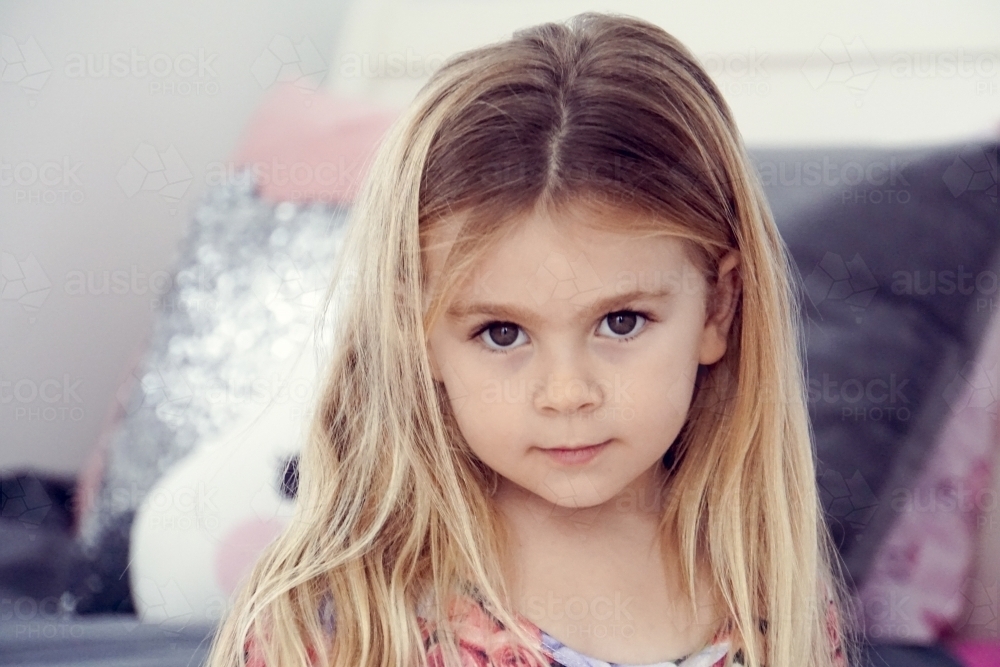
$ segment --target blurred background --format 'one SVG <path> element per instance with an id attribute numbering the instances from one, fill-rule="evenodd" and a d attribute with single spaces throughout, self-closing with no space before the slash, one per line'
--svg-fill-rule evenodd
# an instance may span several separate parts
<path id="1" fill-rule="evenodd" d="M 589 10 L 616 11 L 654 21 L 693 50 L 731 107 L 802 271 L 817 323 L 837 320 L 822 308 L 843 308 L 855 344 L 875 354 L 891 341 L 859 338 L 873 322 L 879 295 L 923 294 L 898 288 L 898 271 L 920 282 L 922 270 L 992 272 L 996 223 L 996 145 L 1000 130 L 1000 4 L 988 0 L 847 2 L 506 1 L 372 0 L 134 3 L 0 1 L 0 463 L 6 524 L 0 635 L 21 662 L 68 637 L 67 619 L 83 612 L 182 622 L 177 633 L 156 633 L 166 664 L 186 649 L 184 629 L 213 622 L 244 567 L 289 516 L 297 441 L 276 441 L 309 410 L 314 372 L 296 361 L 311 341 L 306 329 L 365 163 L 385 128 L 445 58 L 532 25 Z M 833 477 L 821 478 L 835 530 L 857 581 L 878 570 L 878 546 L 901 521 L 890 500 L 934 460 L 958 403 L 990 413 L 978 444 L 978 498 L 991 498 L 996 374 L 984 381 L 992 400 L 981 406 L 961 392 L 977 385 L 968 364 L 985 363 L 993 293 L 979 286 L 968 298 L 918 304 L 917 311 L 948 323 L 956 354 L 915 352 L 873 380 L 854 364 L 840 382 L 904 381 L 921 389 L 903 426 L 868 413 L 850 426 L 896 442 L 868 467 L 832 453 L 840 439 L 821 440 Z M 931 632 L 914 608 L 882 629 L 885 644 L 933 647 L 959 615 L 983 642 L 997 635 L 997 586 L 981 566 L 978 545 L 997 533 L 986 500 L 974 505 L 969 551 L 955 557 L 955 586 L 975 578 L 981 595 L 942 593 L 941 621 Z M 228 470 L 253 447 L 268 453 L 252 471 L 261 481 L 243 497 L 233 492 L 232 507 L 253 507 L 253 525 L 226 516 L 226 504 L 194 469 Z M 918 240 L 913 226 L 866 239 L 899 250 L 880 263 L 858 238 L 860 221 L 907 220 L 923 200 L 916 184 L 923 177 L 952 207 L 938 209 Z M 204 579 L 189 582 L 156 556 L 198 569 L 177 555 L 186 540 L 203 541 Z M 934 230 L 976 229 L 951 239 L 945 263 L 910 246 L 943 247 Z M 249 401 L 233 387 L 269 376 L 261 401 Z M 64 555 L 45 566 L 34 556 L 42 545 Z M 843 428 L 845 395 L 826 402 Z M 111 546 L 120 550 L 118 561 L 94 554 Z M 266 407 L 270 425 L 251 432 Z M 206 507 L 218 515 L 214 527 L 204 525 Z M 137 624 L 127 636 L 152 641 Z M 225 450 L 214 463 L 194 455 Z M 163 504 L 149 505 L 157 487 Z"/>

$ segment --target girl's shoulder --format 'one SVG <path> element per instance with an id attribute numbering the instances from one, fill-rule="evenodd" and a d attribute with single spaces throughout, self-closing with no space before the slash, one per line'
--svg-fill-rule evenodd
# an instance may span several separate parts
<path id="1" fill-rule="evenodd" d="M 523 648 L 517 647 L 513 641 L 513 634 L 489 609 L 484 599 L 472 585 L 464 584 L 461 591 L 449 598 L 447 606 L 448 619 L 455 634 L 463 664 L 482 665 L 523 665 L 527 667 L 560 667 L 552 655 L 542 644 L 541 632 L 524 618 L 515 613 L 514 618 L 533 640 L 534 645 L 549 659 L 548 663 L 540 666 L 531 661 L 531 656 Z M 441 648 L 435 622 L 419 614 L 418 621 L 420 625 L 429 664 L 443 664 Z"/>
<path id="2" fill-rule="evenodd" d="M 833 664 L 837 667 L 847 667 L 846 655 L 843 645 L 841 623 L 834 600 L 828 594 L 825 600 L 826 608 L 825 619 L 826 635 L 833 659 Z M 731 636 L 732 628 L 732 621 L 728 621 L 713 639 L 713 643 L 728 642 Z M 734 663 L 738 665 L 744 665 L 743 651 L 738 649 L 734 656 Z M 761 632 L 766 632 L 767 626 L 766 620 L 761 620 Z M 724 659 L 712 665 L 714 667 L 724 664 Z"/>

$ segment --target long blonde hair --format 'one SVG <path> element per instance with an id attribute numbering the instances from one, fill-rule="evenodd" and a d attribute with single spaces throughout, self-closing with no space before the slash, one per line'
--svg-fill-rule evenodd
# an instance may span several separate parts
<path id="1" fill-rule="evenodd" d="M 833 600 L 849 660 L 856 650 L 846 588 L 818 497 L 803 375 L 799 296 L 789 259 L 726 102 L 691 53 L 663 29 L 634 17 L 587 12 L 562 23 L 547 23 L 516 32 L 511 39 L 459 54 L 439 67 L 382 141 L 354 209 L 326 307 L 339 288 L 345 301 L 336 323 L 334 352 L 302 457 L 295 518 L 259 559 L 216 636 L 208 664 L 215 667 L 243 664 L 245 642 L 251 633 L 261 645 L 268 665 L 306 664 L 310 658 L 338 667 L 424 665 L 419 612 L 448 629 L 447 599 L 462 581 L 472 582 L 506 628 L 541 658 L 511 614 L 501 558 L 506 531 L 490 498 L 497 475 L 473 455 L 456 425 L 443 386 L 432 377 L 425 336 L 450 295 L 516 217 L 541 205 L 557 208 L 584 199 L 649 215 L 659 232 L 686 239 L 710 280 L 726 250 L 739 250 L 742 290 L 723 359 L 699 370 L 688 419 L 664 459 L 667 485 L 661 528 L 681 546 L 681 567 L 694 608 L 696 563 L 706 563 L 733 622 L 731 661 L 738 647 L 746 665 L 827 667 L 834 664 L 827 624 L 826 594 Z M 440 289 L 428 296 L 425 243 L 435 225 L 459 212 L 468 214 L 448 257 Z M 332 599 L 336 630 L 328 635 L 317 612 Z M 441 632 L 446 657 L 459 664 L 452 632 Z"/>

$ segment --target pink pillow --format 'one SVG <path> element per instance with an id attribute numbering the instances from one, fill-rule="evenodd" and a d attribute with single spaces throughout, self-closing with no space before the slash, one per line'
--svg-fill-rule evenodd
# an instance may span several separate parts
<path id="1" fill-rule="evenodd" d="M 244 133 L 233 160 L 235 168 L 250 164 L 257 175 L 263 197 L 272 201 L 317 201 L 346 204 L 353 201 L 379 142 L 399 112 L 395 110 L 364 102 L 340 98 L 330 94 L 304 92 L 291 83 L 276 88 L 257 111 Z"/>

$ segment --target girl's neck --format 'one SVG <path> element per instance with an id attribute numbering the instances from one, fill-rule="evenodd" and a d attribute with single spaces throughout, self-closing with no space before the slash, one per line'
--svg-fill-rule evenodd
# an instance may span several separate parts
<path id="1" fill-rule="evenodd" d="M 722 620 L 721 600 L 714 596 L 708 570 L 696 563 L 697 616 L 691 616 L 686 585 L 680 571 L 679 547 L 670 540 L 661 539 L 660 510 L 640 506 L 629 512 L 613 503 L 582 509 L 553 508 L 550 504 L 522 489 L 500 486 L 495 497 L 508 530 L 505 563 L 508 588 L 517 611 L 543 629 L 587 655 L 630 655 L 630 651 L 644 651 L 652 655 L 680 655 L 701 647 L 715 634 Z M 622 608 L 619 617 L 609 620 L 587 618 L 567 624 L 563 607 L 569 600 L 601 601 L 600 610 Z M 606 628 L 618 624 L 634 633 L 647 624 L 658 629 L 647 637 L 638 632 L 632 639 L 590 641 L 580 635 L 579 625 Z"/>

